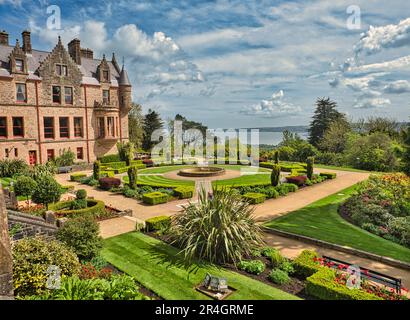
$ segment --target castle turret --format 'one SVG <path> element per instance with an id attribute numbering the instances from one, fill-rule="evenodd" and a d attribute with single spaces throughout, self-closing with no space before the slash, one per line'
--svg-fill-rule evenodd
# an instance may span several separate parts
<path id="1" fill-rule="evenodd" d="M 126 70 L 125 69 L 123 64 L 122 68 L 118 82 L 119 86 L 120 103 L 120 107 L 122 111 L 128 112 L 131 109 L 132 99 L 131 84 Z"/>

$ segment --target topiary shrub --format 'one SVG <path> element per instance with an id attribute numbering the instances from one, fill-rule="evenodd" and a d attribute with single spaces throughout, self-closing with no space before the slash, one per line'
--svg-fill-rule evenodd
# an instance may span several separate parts
<path id="1" fill-rule="evenodd" d="M 281 169 L 279 165 L 277 164 L 276 164 L 272 166 L 271 178 L 271 182 L 272 186 L 276 187 L 279 184 L 280 180 L 280 169 Z"/>
<path id="2" fill-rule="evenodd" d="M 152 193 L 148 193 L 144 194 L 142 199 L 144 203 L 151 205 L 161 204 L 162 203 L 166 203 L 168 200 L 168 195 L 161 192 L 150 192 Z"/>
<path id="3" fill-rule="evenodd" d="M 273 282 L 279 285 L 282 285 L 287 283 L 291 280 L 290 279 L 287 273 L 284 271 L 280 269 L 273 269 L 269 275 L 269 279 Z"/>
<path id="4" fill-rule="evenodd" d="M 314 157 L 308 157 L 307 160 L 306 165 L 307 163 L 306 171 L 307 177 L 308 179 L 312 179 L 313 175 L 314 163 Z"/>
<path id="5" fill-rule="evenodd" d="M 61 276 L 71 276 L 79 274 L 80 270 L 80 263 L 75 253 L 69 248 L 60 242 L 55 240 L 45 239 L 38 237 L 32 237 L 30 238 L 25 238 L 13 243 L 12 251 L 13 261 L 13 279 L 15 294 L 19 296 L 34 294 L 40 294 L 45 291 L 50 272 L 47 271 L 51 264 L 59 268 Z"/>
<path id="6" fill-rule="evenodd" d="M 273 159 L 275 164 L 278 165 L 279 163 L 279 152 L 280 151 L 276 150 L 275 149 Z"/>
<path id="7" fill-rule="evenodd" d="M 299 255 L 293 262 L 293 266 L 295 270 L 295 274 L 304 279 L 310 276 L 315 273 L 319 270 L 321 266 L 320 265 L 317 261 L 318 256 L 317 252 L 309 250 L 303 250 Z"/>
<path id="8" fill-rule="evenodd" d="M 259 193 L 247 193 L 243 195 L 242 194 L 242 198 L 246 201 L 251 204 L 258 204 L 263 203 L 266 199 L 266 198 L 265 194 Z"/>
<path id="9" fill-rule="evenodd" d="M 262 261 L 258 260 L 245 260 L 239 262 L 238 267 L 239 270 L 242 270 L 248 273 L 258 275 L 262 273 L 265 269 L 266 267 L 264 263 Z"/>
<path id="10" fill-rule="evenodd" d="M 106 177 L 104 178 L 100 178 L 99 181 L 99 185 L 101 189 L 106 190 L 110 190 L 111 188 L 118 187 L 121 185 L 121 180 L 117 178 Z"/>
<path id="11" fill-rule="evenodd" d="M 76 191 L 76 199 L 79 200 L 86 199 L 87 197 L 87 191 L 84 189 L 80 189 Z"/>
<path id="12" fill-rule="evenodd" d="M 179 198 L 180 199 L 189 199 L 193 197 L 193 195 L 194 191 L 192 187 L 189 187 L 182 186 L 175 188 L 173 191 L 175 196 Z"/>
<path id="13" fill-rule="evenodd" d="M 87 217 L 80 217 L 66 222 L 58 231 L 56 237 L 62 242 L 73 249 L 80 259 L 90 260 L 98 255 L 100 250 L 102 247 L 102 239 L 99 235 L 99 225 L 93 218 Z"/>
<path id="14" fill-rule="evenodd" d="M 137 179 L 138 171 L 136 167 L 129 167 L 127 171 L 129 180 L 129 186 L 130 188 L 135 190 L 137 187 Z"/>
<path id="15" fill-rule="evenodd" d="M 101 162 L 98 160 L 96 160 L 93 164 L 93 178 L 97 180 L 100 179 L 101 169 Z"/>
<path id="16" fill-rule="evenodd" d="M 169 227 L 171 223 L 171 217 L 165 216 L 157 216 L 159 217 L 150 218 L 145 221 L 146 229 L 148 231 L 156 231 L 165 229 Z"/>
<path id="17" fill-rule="evenodd" d="M 45 205 L 47 210 L 50 203 L 53 203 L 59 201 L 62 194 L 62 189 L 61 187 L 54 178 L 55 177 L 45 174 L 47 175 L 41 175 L 37 180 L 37 185 L 32 195 L 32 200 L 36 203 Z"/>
<path id="18" fill-rule="evenodd" d="M 35 180 L 30 177 L 24 176 L 19 176 L 16 181 L 14 185 L 14 190 L 17 196 L 18 195 L 25 196 L 28 202 L 31 196 L 34 192 L 37 186 L 37 184 Z"/>

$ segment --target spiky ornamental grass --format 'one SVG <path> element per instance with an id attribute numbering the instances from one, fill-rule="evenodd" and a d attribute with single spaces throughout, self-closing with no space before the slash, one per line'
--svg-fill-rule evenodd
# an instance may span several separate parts
<path id="1" fill-rule="evenodd" d="M 210 199 L 206 191 L 203 188 L 199 193 L 199 199 L 198 203 L 191 203 L 183 209 L 183 211 L 174 218 L 168 234 L 179 248 L 182 248 L 181 254 L 184 255 L 186 262 L 190 263 L 196 259 L 203 259 L 212 263 L 222 264 L 227 263 L 237 263 L 245 256 L 250 254 L 255 248 L 260 247 L 263 243 L 260 227 L 256 223 L 252 216 L 253 210 L 248 203 L 242 200 L 240 196 L 232 190 L 213 190 L 213 199 Z"/>

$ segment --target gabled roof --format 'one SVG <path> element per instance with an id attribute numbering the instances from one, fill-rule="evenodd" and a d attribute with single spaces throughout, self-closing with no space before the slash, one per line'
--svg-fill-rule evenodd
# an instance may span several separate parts
<path id="1" fill-rule="evenodd" d="M 91 59 L 83 57 L 81 59 L 81 65 L 79 68 L 83 76 L 82 81 L 83 84 L 96 85 L 100 84 L 97 77 L 97 68 L 101 61 L 100 59 Z M 33 49 L 31 54 L 26 54 L 29 74 L 28 79 L 37 80 L 42 80 L 35 72 L 39 67 L 41 62 L 43 62 L 50 53 L 50 52 Z M 9 57 L 15 46 L 4 45 L 0 45 L 0 76 L 5 77 L 12 77 L 9 71 L 10 70 L 9 63 Z M 120 78 L 120 75 L 115 66 L 111 61 L 107 61 L 110 68 L 111 80 L 111 86 L 118 86 Z M 126 74 L 126 78 L 130 86 L 128 77 Z"/>

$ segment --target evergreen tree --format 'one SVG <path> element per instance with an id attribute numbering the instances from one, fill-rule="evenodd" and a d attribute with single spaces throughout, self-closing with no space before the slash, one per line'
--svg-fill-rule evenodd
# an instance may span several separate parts
<path id="1" fill-rule="evenodd" d="M 280 180 L 280 175 L 281 169 L 280 165 L 276 164 L 275 163 L 272 167 L 271 178 L 271 182 L 272 186 L 276 187 L 279 184 Z"/>
<path id="2" fill-rule="evenodd" d="M 149 109 L 148 113 L 145 115 L 143 129 L 144 129 L 142 146 L 144 150 L 149 151 L 154 146 L 155 142 L 151 141 L 151 137 L 154 131 L 163 128 L 163 122 L 160 117 L 160 116 L 156 111 Z"/>
<path id="3" fill-rule="evenodd" d="M 322 139 L 326 131 L 330 126 L 331 123 L 337 120 L 347 121 L 345 115 L 336 110 L 337 105 L 336 102 L 330 100 L 330 98 L 319 98 L 316 102 L 316 109 L 313 116 L 313 119 L 310 125 L 309 132 L 309 141 L 312 145 L 317 146 Z"/>

